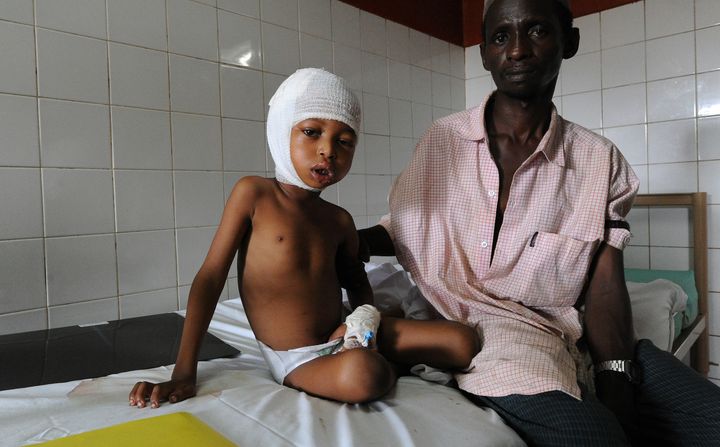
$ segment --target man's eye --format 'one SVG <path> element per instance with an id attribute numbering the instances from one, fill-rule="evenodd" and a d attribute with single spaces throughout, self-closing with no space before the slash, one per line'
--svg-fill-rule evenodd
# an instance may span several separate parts
<path id="1" fill-rule="evenodd" d="M 547 30 L 540 26 L 536 26 L 531 28 L 529 33 L 531 36 L 540 37 L 547 35 Z"/>
<path id="2" fill-rule="evenodd" d="M 504 44 L 506 41 L 507 43 L 508 38 L 506 34 L 497 34 L 493 37 L 492 41 L 496 44 Z"/>

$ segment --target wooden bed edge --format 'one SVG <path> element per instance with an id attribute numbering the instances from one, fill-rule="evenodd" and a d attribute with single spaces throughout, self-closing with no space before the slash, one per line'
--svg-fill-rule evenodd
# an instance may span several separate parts
<path id="1" fill-rule="evenodd" d="M 691 348 L 692 352 L 692 367 L 706 378 L 709 371 L 709 336 L 707 324 L 708 308 L 708 255 L 707 232 L 707 195 L 704 191 L 694 193 L 642 194 L 637 196 L 633 206 L 658 207 L 686 207 L 690 209 L 693 225 L 693 258 L 695 282 L 698 293 L 698 315 L 693 325 L 683 330 L 677 344 L 673 346 L 673 354 L 680 358 L 684 357 Z"/>

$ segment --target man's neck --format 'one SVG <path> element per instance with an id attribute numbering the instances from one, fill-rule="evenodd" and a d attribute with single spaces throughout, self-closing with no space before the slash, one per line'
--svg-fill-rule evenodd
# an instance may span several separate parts
<path id="1" fill-rule="evenodd" d="M 489 112 L 486 116 L 486 123 L 489 135 L 494 136 L 502 135 L 519 144 L 525 144 L 532 140 L 539 141 L 548 129 L 550 123 L 552 108 L 551 95 L 544 95 L 528 99 L 513 98 L 498 91 L 493 97 L 493 101 Z"/>

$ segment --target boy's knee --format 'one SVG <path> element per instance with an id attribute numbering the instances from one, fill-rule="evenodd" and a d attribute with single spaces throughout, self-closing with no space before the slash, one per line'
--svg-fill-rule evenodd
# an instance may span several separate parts
<path id="1" fill-rule="evenodd" d="M 343 364 L 337 378 L 339 387 L 346 398 L 342 400 L 351 403 L 361 403 L 376 400 L 389 391 L 394 383 L 395 376 L 390 364 L 377 352 L 362 348 L 358 348 L 344 352 Z"/>

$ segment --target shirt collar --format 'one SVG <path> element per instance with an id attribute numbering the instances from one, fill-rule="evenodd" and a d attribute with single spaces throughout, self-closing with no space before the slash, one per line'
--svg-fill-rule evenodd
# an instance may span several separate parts
<path id="1" fill-rule="evenodd" d="M 557 112 L 556 108 L 553 103 L 551 114 L 551 121 L 548 130 L 539 143 L 535 153 L 542 152 L 548 161 L 563 167 L 565 166 L 565 147 L 563 135 L 563 130 L 565 126 L 564 120 Z M 458 130 L 461 138 L 473 141 L 482 141 L 487 142 L 488 138 L 484 119 L 486 107 L 494 92 L 486 96 L 480 106 L 467 110 L 464 119 L 460 124 Z"/>

